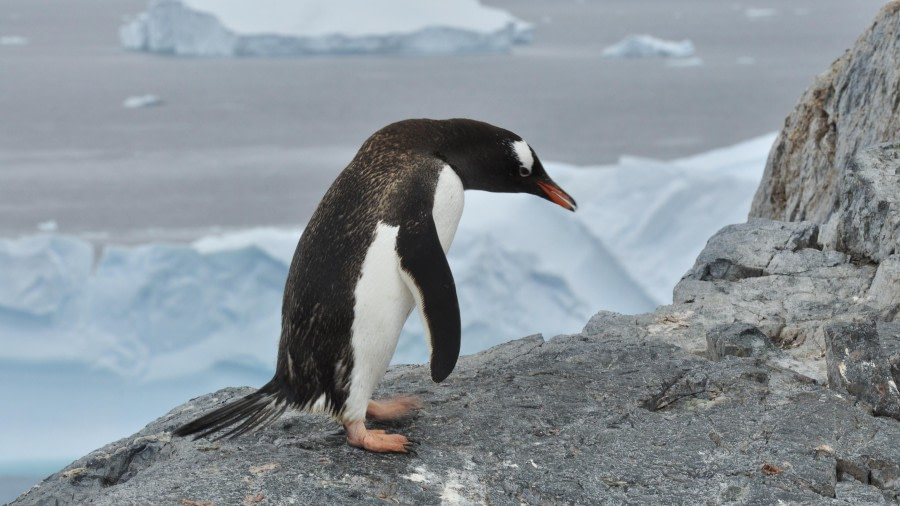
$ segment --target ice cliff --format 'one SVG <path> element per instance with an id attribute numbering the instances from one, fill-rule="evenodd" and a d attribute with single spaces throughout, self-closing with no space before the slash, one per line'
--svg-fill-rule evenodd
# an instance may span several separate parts
<path id="1" fill-rule="evenodd" d="M 309 0 L 151 0 L 148 9 L 120 28 L 120 41 L 126 49 L 186 56 L 214 57 L 283 56 L 327 54 L 445 54 L 506 51 L 514 44 L 527 42 L 532 38 L 533 26 L 499 9 L 483 6 L 476 0 L 445 2 L 434 0 L 393 0 L 389 2 L 370 2 L 363 0 L 337 0 L 326 2 Z"/>

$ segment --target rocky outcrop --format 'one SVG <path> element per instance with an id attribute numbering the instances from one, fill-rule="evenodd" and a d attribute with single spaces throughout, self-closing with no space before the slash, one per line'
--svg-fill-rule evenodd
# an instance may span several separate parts
<path id="1" fill-rule="evenodd" d="M 334 422 L 310 415 L 290 414 L 265 431 L 218 443 L 171 438 L 168 431 L 198 413 L 246 393 L 250 389 L 227 389 L 181 405 L 134 436 L 109 445 L 73 463 L 18 500 L 17 504 L 84 503 L 103 505 L 136 504 L 347 504 L 354 503 L 449 504 L 744 503 L 808 502 L 818 504 L 893 501 L 899 497 L 900 425 L 893 419 L 869 416 L 854 400 L 762 357 L 710 361 L 660 340 L 658 315 L 629 316 L 600 312 L 580 334 L 545 341 L 537 336 L 515 341 L 461 360 L 458 369 L 445 384 L 433 384 L 426 366 L 397 367 L 390 371 L 380 395 L 415 392 L 426 400 L 426 407 L 416 418 L 380 427 L 403 433 L 421 443 L 415 456 L 370 454 L 349 447 Z"/>
<path id="2" fill-rule="evenodd" d="M 859 150 L 875 144 L 900 139 L 900 1 L 895 0 L 887 3 L 868 30 L 861 36 L 853 48 L 836 60 L 828 70 L 816 78 L 801 98 L 795 109 L 785 120 L 785 124 L 770 153 L 762 182 L 755 196 L 750 216 L 783 221 L 809 221 L 823 223 L 835 208 L 839 194 L 836 190 L 840 174 Z"/>
<path id="3" fill-rule="evenodd" d="M 900 325 L 883 323 L 877 325 L 869 323 L 842 323 L 826 325 L 826 355 L 829 387 L 835 391 L 845 393 L 867 403 L 872 408 L 875 415 L 888 416 L 900 420 L 900 394 L 896 385 L 900 378 L 891 367 L 891 363 L 882 342 L 890 349 L 896 347 Z"/>
<path id="4" fill-rule="evenodd" d="M 417 455 L 376 455 L 348 447 L 337 423 L 320 417 L 292 412 L 267 429 L 231 441 L 193 441 L 171 437 L 170 431 L 200 413 L 251 391 L 231 388 L 180 405 L 135 435 L 109 445 L 71 464 L 20 498 L 16 504 L 206 504 L 372 503 L 461 504 L 728 503 L 766 504 L 779 502 L 824 504 L 900 502 L 900 405 L 896 387 L 900 377 L 900 324 L 877 322 L 897 313 L 900 285 L 889 285 L 897 270 L 880 263 L 858 261 L 852 254 L 822 247 L 822 226 L 811 222 L 789 223 L 759 219 L 727 227 L 714 236 L 675 291 L 675 303 L 642 316 L 598 312 L 581 333 L 545 340 L 536 335 L 463 358 L 446 383 L 433 384 L 427 366 L 402 366 L 391 369 L 378 395 L 417 394 L 426 405 L 414 418 L 378 427 L 400 432 L 420 442 Z M 878 147 L 857 158 L 855 173 L 874 178 L 874 171 L 900 170 L 889 149 Z M 848 205 L 845 213 L 866 213 L 866 206 Z M 872 244 L 881 252 L 881 234 L 873 235 Z M 843 223 L 862 223 L 861 218 L 847 215 Z M 888 206 L 887 221 L 898 209 Z"/>
<path id="5" fill-rule="evenodd" d="M 900 321 L 900 258 L 898 244 L 900 217 L 900 144 L 884 144 L 862 151 L 842 173 L 839 181 L 840 205 L 826 225 L 809 222 L 780 222 L 752 218 L 748 223 L 728 226 L 712 237 L 692 268 L 675 288 L 673 305 L 657 311 L 678 317 L 685 325 L 672 331 L 671 336 L 685 348 L 697 352 L 706 346 L 706 337 L 690 329 L 697 326 L 710 327 L 717 323 L 743 322 L 756 326 L 784 351 L 783 364 L 820 381 L 826 381 L 826 325 L 840 322 Z"/>
<path id="6" fill-rule="evenodd" d="M 897 167 L 900 162 L 900 143 L 889 143 L 861 152 L 842 173 L 837 187 L 838 193 L 836 208 L 823 230 L 823 245 L 846 253 L 858 261 L 885 264 L 885 268 L 878 283 L 895 283 L 900 280 L 897 274 L 900 249 L 900 193 L 897 188 L 900 175 Z"/>

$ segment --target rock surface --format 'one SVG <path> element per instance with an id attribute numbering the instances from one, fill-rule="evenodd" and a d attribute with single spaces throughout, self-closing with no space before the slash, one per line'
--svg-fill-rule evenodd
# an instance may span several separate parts
<path id="1" fill-rule="evenodd" d="M 891 334 L 885 334 L 885 339 L 881 338 L 879 330 L 888 331 L 870 323 L 840 323 L 827 325 L 825 329 L 826 339 L 826 359 L 828 371 L 828 384 L 832 390 L 850 395 L 863 402 L 868 403 L 875 415 L 892 417 L 900 421 L 900 394 L 897 387 L 898 378 L 894 376 L 890 363 L 881 342 L 883 339 L 891 348 L 895 344 Z"/>
<path id="2" fill-rule="evenodd" d="M 803 95 L 795 109 L 785 120 L 785 124 L 770 153 L 762 182 L 756 194 L 750 216 L 785 221 L 803 221 L 824 222 L 835 207 L 838 194 L 836 189 L 841 171 L 861 148 L 900 138 L 900 1 L 894 0 L 887 3 L 868 30 L 863 33 L 853 48 L 835 61 L 829 69 L 818 77 Z"/>
<path id="3" fill-rule="evenodd" d="M 218 443 L 171 438 L 168 431 L 196 414 L 250 391 L 246 389 L 228 389 L 196 399 L 175 409 L 134 436 L 115 442 L 71 464 L 20 499 L 16 504 L 137 504 L 150 500 L 162 504 L 331 504 L 395 502 L 405 504 L 548 504 L 734 502 L 764 504 L 778 501 L 834 504 L 857 499 L 896 501 L 900 490 L 896 472 L 900 463 L 900 425 L 894 419 L 871 416 L 852 401 L 797 373 L 759 359 L 730 357 L 714 363 L 654 337 L 655 317 L 599 313 L 580 334 L 545 341 L 537 336 L 515 341 L 464 359 L 446 384 L 433 384 L 424 365 L 392 368 L 380 394 L 415 392 L 426 400 L 426 407 L 417 417 L 385 427 L 421 441 L 417 456 L 371 454 L 349 447 L 333 421 L 308 415 L 290 414 L 265 431 Z"/>
<path id="4" fill-rule="evenodd" d="M 718 325 L 707 332 L 707 358 L 713 361 L 720 361 L 727 357 L 763 357 L 777 350 L 770 339 L 755 326 L 745 323 L 734 323 Z"/>
<path id="5" fill-rule="evenodd" d="M 860 152 L 842 173 L 837 187 L 838 193 L 837 207 L 824 228 L 822 243 L 827 247 L 842 251 L 861 261 L 883 263 L 893 254 L 892 260 L 886 263 L 889 273 L 883 274 L 893 281 L 898 281 L 897 270 L 898 258 L 895 254 L 900 252 L 900 174 L 900 143 L 887 143 Z"/>

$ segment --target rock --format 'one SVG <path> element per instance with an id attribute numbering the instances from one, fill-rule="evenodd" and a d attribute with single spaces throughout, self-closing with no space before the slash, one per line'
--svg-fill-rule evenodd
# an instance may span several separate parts
<path id="1" fill-rule="evenodd" d="M 889 416 L 900 420 L 900 393 L 891 372 L 891 367 L 882 349 L 876 325 L 869 323 L 841 323 L 827 325 L 825 329 L 826 343 L 826 356 L 829 387 L 836 391 L 848 394 L 871 405 L 875 415 Z"/>
<path id="2" fill-rule="evenodd" d="M 836 60 L 829 70 L 818 76 L 801 98 L 795 109 L 787 118 L 769 156 L 762 182 L 755 196 L 750 216 L 782 221 L 811 221 L 822 224 L 834 210 L 839 194 L 836 190 L 841 170 L 845 169 L 859 149 L 884 142 L 900 139 L 900 0 L 887 2 L 867 31 L 862 34 L 852 49 Z"/>
<path id="3" fill-rule="evenodd" d="M 818 381 L 826 382 L 824 325 L 838 321 L 875 320 L 880 312 L 868 295 L 877 268 L 871 265 L 853 263 L 847 255 L 834 251 L 817 249 L 818 226 L 810 222 L 777 222 L 754 218 L 748 223 L 725 227 L 710 239 L 692 268 L 674 289 L 674 305 L 660 310 L 686 315 L 683 328 L 671 329 L 670 340 L 697 353 L 705 353 L 707 337 L 691 329 L 713 327 L 719 324 L 742 322 L 755 326 L 788 354 L 772 359 Z"/>
<path id="4" fill-rule="evenodd" d="M 900 235 L 900 157 L 894 143 L 859 151 L 854 159 L 853 169 L 842 172 L 840 206 L 827 224 L 821 225 L 809 221 L 783 222 L 752 218 L 746 223 L 725 227 L 710 239 L 692 268 L 674 289 L 674 304 L 667 311 L 691 316 L 684 319 L 684 328 L 711 327 L 719 323 L 743 322 L 757 327 L 788 355 L 776 359 L 784 366 L 822 382 L 826 381 L 824 326 L 831 323 L 863 321 L 893 321 L 900 318 L 900 249 L 897 242 Z M 675 329 L 672 341 L 697 353 L 704 353 L 706 340 L 695 331 Z"/>
<path id="5" fill-rule="evenodd" d="M 877 322 L 877 330 L 882 351 L 887 360 L 890 370 L 891 375 L 896 384 L 900 385 L 900 323 Z"/>
<path id="6" fill-rule="evenodd" d="M 168 437 L 169 431 L 204 410 L 247 393 L 249 389 L 225 389 L 179 406 L 135 435 L 113 443 L 65 467 L 13 504 L 82 503 L 105 505 L 153 502 L 162 504 L 325 503 L 479 504 L 725 502 L 838 504 L 834 497 L 848 488 L 838 485 L 839 461 L 873 479 L 846 493 L 851 497 L 881 497 L 894 502 L 900 493 L 891 473 L 900 461 L 900 423 L 870 416 L 850 401 L 784 368 L 745 358 L 713 363 L 667 343 L 650 333 L 654 319 L 605 313 L 595 321 L 591 331 L 544 341 L 537 336 L 509 343 L 463 359 L 446 383 L 433 384 L 427 366 L 392 367 L 378 395 L 415 393 L 425 400 L 425 409 L 412 419 L 377 426 L 420 440 L 417 456 L 371 454 L 348 446 L 336 423 L 325 418 L 293 412 L 262 431 L 215 443 Z"/>
<path id="7" fill-rule="evenodd" d="M 788 260 L 783 253 L 796 253 L 806 249 L 817 249 L 818 226 L 812 222 L 785 223 L 763 220 L 751 220 L 746 224 L 727 226 L 713 236 L 698 257 L 693 268 L 683 278 L 705 281 L 723 280 L 728 281 L 765 276 L 785 270 L 771 265 L 776 255 L 780 255 L 778 265 L 784 265 Z M 816 267 L 809 260 L 820 263 L 829 261 L 823 256 L 814 254 L 815 259 L 807 259 L 794 255 L 789 255 L 795 265 L 787 271 L 800 272 Z M 834 260 L 839 263 L 843 259 L 839 257 Z"/>
<path id="8" fill-rule="evenodd" d="M 770 339 L 755 326 L 744 323 L 718 325 L 707 332 L 707 357 L 713 361 L 719 361 L 728 356 L 741 357 L 764 357 L 769 353 L 775 352 L 777 348 L 773 345 Z"/>
<path id="9" fill-rule="evenodd" d="M 838 481 L 835 488 L 835 497 L 843 502 L 850 504 L 887 504 L 880 490 L 874 486 L 862 483 L 851 477 L 846 481 Z"/>
<path id="10" fill-rule="evenodd" d="M 900 284 L 900 254 L 894 254 L 879 263 L 871 285 L 868 292 L 868 296 L 872 301 L 873 305 L 880 310 L 879 318 L 884 321 L 897 321 L 900 316 Z"/>
<path id="11" fill-rule="evenodd" d="M 900 185 L 900 143 L 888 143 L 860 151 L 846 170 L 842 172 L 838 188 L 837 207 L 824 228 L 823 245 L 849 254 L 860 261 L 881 262 L 893 254 L 900 252 L 900 194 L 897 190 Z"/>

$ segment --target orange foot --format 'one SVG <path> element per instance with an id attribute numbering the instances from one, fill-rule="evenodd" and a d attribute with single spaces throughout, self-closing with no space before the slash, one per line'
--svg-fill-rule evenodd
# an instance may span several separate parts
<path id="1" fill-rule="evenodd" d="M 366 413 L 366 418 L 382 421 L 396 420 L 407 415 L 412 411 L 420 409 L 422 405 L 419 399 L 413 396 L 398 396 L 379 402 L 373 401 L 369 401 Z"/>
<path id="2" fill-rule="evenodd" d="M 352 446 L 376 452 L 414 453 L 411 447 L 414 443 L 402 435 L 398 434 L 386 434 L 384 430 L 372 430 L 366 429 L 363 421 L 346 422 L 344 425 L 347 435 L 348 444 Z"/>

